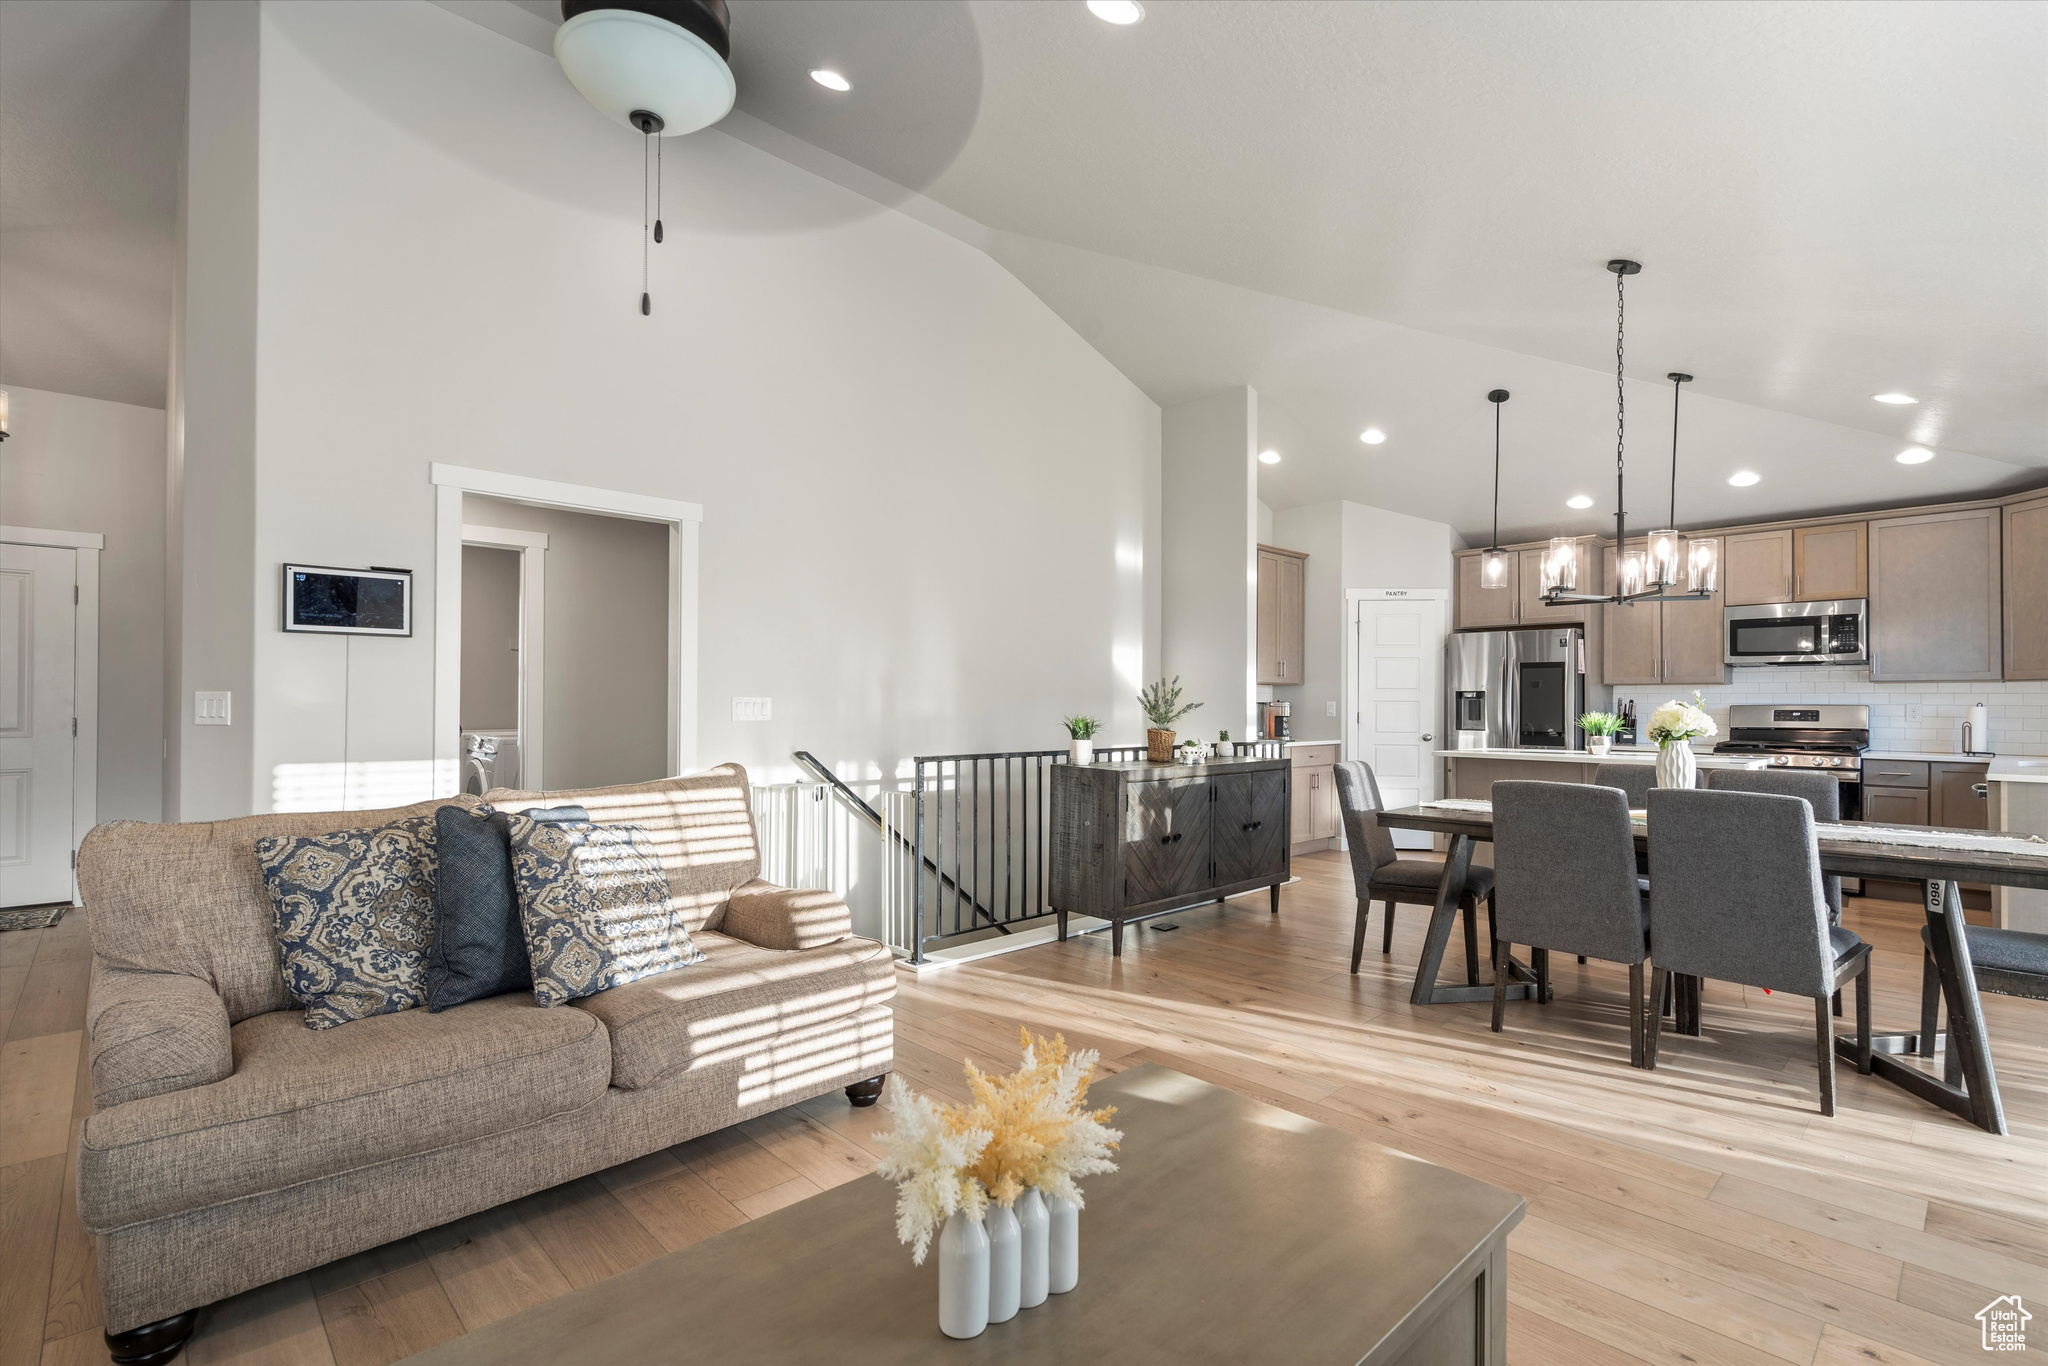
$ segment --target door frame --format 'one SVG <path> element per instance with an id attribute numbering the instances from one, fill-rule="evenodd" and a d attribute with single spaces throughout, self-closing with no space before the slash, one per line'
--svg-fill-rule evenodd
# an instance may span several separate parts
<path id="1" fill-rule="evenodd" d="M 1345 588 L 1344 597 L 1345 611 L 1341 670 L 1344 717 L 1344 758 L 1353 759 L 1361 757 L 1361 700 L 1357 661 L 1359 646 L 1359 608 L 1367 602 L 1400 601 L 1433 601 L 1442 604 L 1442 625 L 1445 636 L 1450 633 L 1450 588 Z M 1428 733 L 1439 736 L 1443 733 L 1442 676 L 1440 665 L 1438 690 L 1430 705 L 1437 720 Z M 1444 791 L 1444 762 L 1432 754 L 1426 757 L 1437 766 L 1439 792 Z M 1446 747 L 1440 739 L 1431 743 L 1436 748 Z"/>
<path id="2" fill-rule="evenodd" d="M 467 492 L 528 504 L 664 524 L 668 529 L 669 567 L 668 768 L 675 776 L 691 772 L 698 764 L 698 692 L 699 548 L 703 508 L 696 503 L 433 462 L 429 474 L 436 493 L 434 616 L 434 781 L 436 795 L 453 797 L 460 789 L 460 705 L 462 504 Z"/>
<path id="3" fill-rule="evenodd" d="M 0 543 L 73 550 L 75 554 L 76 609 L 74 622 L 73 707 L 78 726 L 72 750 L 72 903 L 79 906 L 76 853 L 84 838 L 97 823 L 97 789 L 100 560 L 106 538 L 101 534 L 0 524 Z"/>
<path id="4" fill-rule="evenodd" d="M 545 788 L 543 753 L 544 715 L 544 648 L 547 533 L 465 523 L 462 528 L 462 545 L 513 551 L 520 556 L 519 677 L 516 723 L 520 739 L 519 785 L 535 791 Z"/>

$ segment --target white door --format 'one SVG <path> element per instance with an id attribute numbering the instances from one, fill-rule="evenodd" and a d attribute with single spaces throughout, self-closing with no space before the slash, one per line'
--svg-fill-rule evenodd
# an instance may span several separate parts
<path id="1" fill-rule="evenodd" d="M 1423 590 L 1367 590 L 1357 605 L 1352 739 L 1348 756 L 1371 765 L 1384 803 L 1392 810 L 1436 799 L 1441 763 L 1434 757 L 1439 729 L 1446 604 L 1440 596 L 1423 596 Z M 1394 831 L 1397 847 L 1430 849 L 1433 837 L 1424 832 Z"/>
<path id="2" fill-rule="evenodd" d="M 8 544 L 0 546 L 0 907 L 71 901 L 72 891 L 75 605 L 77 551 Z"/>

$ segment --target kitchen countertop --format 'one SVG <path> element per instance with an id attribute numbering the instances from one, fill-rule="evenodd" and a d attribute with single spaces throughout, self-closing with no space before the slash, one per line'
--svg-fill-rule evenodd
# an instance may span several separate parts
<path id="1" fill-rule="evenodd" d="M 1594 764 L 1607 762 L 1653 764 L 1657 756 L 1656 748 L 1613 749 L 1605 756 L 1596 756 L 1586 751 L 1530 748 L 1504 748 L 1445 750 L 1436 751 L 1437 757 Z M 1695 751 L 1695 761 L 1698 768 L 1747 769 L 1766 767 L 1766 762 L 1757 756 L 1741 755 L 1719 755 Z M 2044 778 L 2048 778 L 2048 769 L 2044 769 Z"/>
<path id="2" fill-rule="evenodd" d="M 2012 755 L 1998 757 L 1992 760 L 1987 775 L 1987 781 L 2019 783 L 2048 783 L 2048 757 L 2036 756 Z"/>
<path id="3" fill-rule="evenodd" d="M 1866 750 L 1862 758 L 1869 760 L 1922 761 L 1933 762 L 1987 763 L 1995 756 L 1980 753 L 1975 755 L 1959 753 L 1888 750 L 1873 750 Z"/>

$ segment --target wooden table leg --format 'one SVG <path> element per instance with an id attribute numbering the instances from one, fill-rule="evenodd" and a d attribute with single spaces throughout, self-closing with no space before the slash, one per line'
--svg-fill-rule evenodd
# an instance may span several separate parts
<path id="1" fill-rule="evenodd" d="M 1492 985 L 1438 985 L 1437 979 L 1460 909 L 1459 902 L 1469 871 L 1475 842 L 1469 835 L 1453 834 L 1450 839 L 1421 959 L 1418 965 L 1410 1002 L 1414 1004 L 1439 1004 L 1493 1000 Z M 1506 999 L 1527 999 L 1532 987 L 1520 980 L 1507 985 Z"/>

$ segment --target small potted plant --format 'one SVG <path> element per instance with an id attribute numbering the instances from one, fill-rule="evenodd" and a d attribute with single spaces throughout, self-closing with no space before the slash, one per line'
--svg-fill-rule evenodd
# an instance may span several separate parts
<path id="1" fill-rule="evenodd" d="M 1203 704 L 1199 703 L 1183 704 L 1181 700 L 1183 690 L 1177 675 L 1169 681 L 1162 678 L 1147 686 L 1137 699 L 1148 721 L 1147 744 L 1148 759 L 1154 763 L 1171 763 L 1174 758 L 1176 735 L 1174 728 L 1178 721 Z"/>
<path id="2" fill-rule="evenodd" d="M 1077 765 L 1091 764 L 1094 759 L 1093 739 L 1099 730 L 1101 724 L 1097 719 L 1084 715 L 1077 714 L 1064 717 L 1063 722 L 1070 736 L 1070 763 Z"/>
<path id="3" fill-rule="evenodd" d="M 1586 713 L 1579 718 L 1578 725 L 1586 735 L 1588 752 L 1597 757 L 1604 757 L 1609 753 L 1615 735 L 1619 734 L 1624 726 L 1623 718 L 1615 713 L 1595 711 Z"/>

